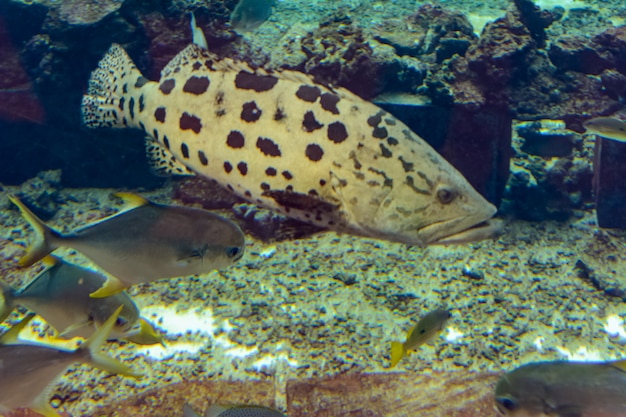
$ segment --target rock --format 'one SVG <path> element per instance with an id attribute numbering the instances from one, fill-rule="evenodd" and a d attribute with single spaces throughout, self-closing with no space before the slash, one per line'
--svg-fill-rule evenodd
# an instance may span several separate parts
<path id="1" fill-rule="evenodd" d="M 594 179 L 593 185 L 595 198 L 596 210 L 596 214 L 598 226 L 605 228 L 615 228 L 626 229 L 626 210 L 624 210 L 624 202 L 626 199 L 626 183 L 623 178 L 626 174 L 626 166 L 623 161 L 626 159 L 626 143 L 619 142 L 614 140 L 606 139 L 596 136 L 595 156 L 593 161 Z"/>
<path id="2" fill-rule="evenodd" d="M 569 130 L 565 129 L 565 124 L 563 121 L 547 120 L 539 120 L 537 121 L 521 123 L 516 126 L 517 134 L 525 140 L 520 149 L 528 154 L 546 157 L 563 157 L 571 155 L 575 146 L 576 134 Z"/>
<path id="3" fill-rule="evenodd" d="M 100 21 L 112 13 L 117 12 L 125 1 L 123 0 L 65 0 L 60 4 L 58 13 L 61 19 L 71 25 L 89 25 Z"/>

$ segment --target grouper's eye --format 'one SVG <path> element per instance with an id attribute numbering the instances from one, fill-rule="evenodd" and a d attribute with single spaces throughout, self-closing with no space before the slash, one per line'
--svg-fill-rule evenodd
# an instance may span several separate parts
<path id="1" fill-rule="evenodd" d="M 240 254 L 240 248 L 236 247 L 230 247 L 232 248 L 228 248 L 226 253 L 229 258 L 233 258 L 237 257 L 238 254 Z"/>
<path id="2" fill-rule="evenodd" d="M 437 190 L 437 197 L 438 201 L 442 204 L 448 204 L 455 198 L 456 194 L 454 191 L 449 188 L 445 187 L 442 187 Z"/>
<path id="3" fill-rule="evenodd" d="M 498 397 L 497 396 L 496 401 L 498 404 L 498 408 L 500 412 L 504 414 L 504 410 L 509 411 L 514 411 L 517 407 L 517 403 L 515 400 L 508 397 Z"/>

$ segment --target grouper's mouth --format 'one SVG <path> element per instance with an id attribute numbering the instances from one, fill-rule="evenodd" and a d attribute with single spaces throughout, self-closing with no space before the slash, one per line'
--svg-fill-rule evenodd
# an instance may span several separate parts
<path id="1" fill-rule="evenodd" d="M 504 222 L 500 219 L 493 219 L 493 218 L 481 222 L 473 226 L 458 233 L 446 236 L 434 241 L 429 242 L 429 245 L 439 245 L 460 244 L 494 238 L 502 234 L 504 230 Z"/>

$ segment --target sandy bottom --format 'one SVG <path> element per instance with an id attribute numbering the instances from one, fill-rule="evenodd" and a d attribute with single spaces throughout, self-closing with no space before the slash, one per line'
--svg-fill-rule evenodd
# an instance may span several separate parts
<path id="1" fill-rule="evenodd" d="M 83 365 L 72 366 L 54 388 L 53 403 L 75 416 L 105 415 L 98 407 L 117 404 L 140 393 L 175 383 L 238 381 L 263 381 L 274 386 L 271 397 L 261 402 L 287 408 L 287 386 L 294 381 L 344 374 L 389 372 L 389 342 L 404 339 L 408 329 L 423 315 L 442 305 L 450 309 L 453 315 L 443 333 L 392 369 L 405 377 L 434 374 L 439 377 L 507 371 L 527 362 L 568 358 L 605 360 L 622 357 L 626 335 L 621 321 L 626 313 L 620 290 L 626 287 L 625 239 L 593 226 L 593 212 L 572 223 L 545 223 L 509 222 L 506 233 L 498 239 L 462 246 L 421 248 L 325 232 L 306 239 L 268 244 L 250 239 L 244 258 L 231 268 L 199 277 L 181 278 L 132 287 L 129 292 L 140 307 L 143 316 L 154 322 L 165 336 L 166 348 L 137 346 L 126 342 L 112 342 L 105 351 L 145 374 L 140 380 L 108 375 Z M 41 268 L 19 269 L 16 264 L 33 233 L 3 195 L 0 199 L 0 250 L 3 257 L 2 279 L 18 287 L 31 280 Z M 66 202 L 49 224 L 65 231 L 113 212 L 114 201 L 109 196 L 111 190 L 80 190 L 61 190 L 60 195 Z M 169 188 L 142 195 L 160 202 L 168 202 Z M 74 251 L 63 249 L 56 252 L 70 261 L 82 263 L 86 260 Z M 228 402 L 249 403 L 252 397 L 244 392 Z M 161 412 L 153 415 L 181 416 L 182 412 Z M 489 392 L 495 380 L 482 392 Z"/>

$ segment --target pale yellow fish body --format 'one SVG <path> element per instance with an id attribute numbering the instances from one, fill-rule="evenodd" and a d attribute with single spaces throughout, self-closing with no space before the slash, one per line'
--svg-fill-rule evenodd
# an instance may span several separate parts
<path id="1" fill-rule="evenodd" d="M 462 241 L 473 240 L 468 229 L 491 218 L 497 209 L 478 193 L 457 170 L 403 123 L 375 105 L 342 88 L 332 88 L 315 82 L 307 75 L 292 71 L 268 72 L 228 59 L 220 59 L 193 43 L 179 53 L 163 70 L 159 82 L 150 81 L 142 76 L 123 49 L 117 45 L 112 46 L 91 76 L 88 95 L 83 98 L 83 119 L 86 126 L 132 127 L 143 129 L 150 137 L 148 148 L 158 172 L 185 174 L 194 173 L 213 179 L 246 200 L 296 219 L 341 232 L 416 245 L 432 244 L 465 231 Z"/>
<path id="2" fill-rule="evenodd" d="M 626 142 L 626 122 L 612 117 L 598 117 L 586 121 L 583 125 L 587 131 L 587 133 L 592 133 L 602 137 L 622 142 Z"/>

